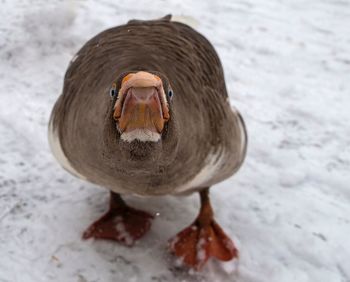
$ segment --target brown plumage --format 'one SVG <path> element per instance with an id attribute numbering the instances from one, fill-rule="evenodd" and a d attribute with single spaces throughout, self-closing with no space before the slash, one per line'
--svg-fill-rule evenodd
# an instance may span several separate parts
<path id="1" fill-rule="evenodd" d="M 54 153 L 64 167 L 72 173 L 120 194 L 156 195 L 177 194 L 184 194 L 196 191 L 202 191 L 234 174 L 243 162 L 246 151 L 246 134 L 243 121 L 238 112 L 232 109 L 229 103 L 221 64 L 215 51 L 209 41 L 189 26 L 176 22 L 172 22 L 169 16 L 159 20 L 151 21 L 131 21 L 127 24 L 104 31 L 87 42 L 78 53 L 76 59 L 70 65 L 65 76 L 63 92 L 53 110 L 50 123 L 51 141 Z M 115 99 L 108 95 L 113 82 L 119 90 L 124 76 L 130 72 L 134 73 L 144 71 L 159 76 L 162 81 L 165 94 L 171 88 L 174 94 L 173 99 L 166 97 L 169 108 L 170 118 L 166 122 L 159 142 L 143 142 L 138 139 L 128 143 L 120 139 L 121 133 L 117 128 L 119 123 L 113 118 Z M 56 152 L 58 143 L 60 152 Z M 196 263 L 186 262 L 192 266 Z"/>

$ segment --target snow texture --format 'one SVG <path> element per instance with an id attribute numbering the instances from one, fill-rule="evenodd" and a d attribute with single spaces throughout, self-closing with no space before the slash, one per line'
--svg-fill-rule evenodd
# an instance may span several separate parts
<path id="1" fill-rule="evenodd" d="M 302 0 L 176 1 L 125 1 L 11 1 L 1 0 L 0 16 L 0 278 L 1 282 L 22 282 L 72 281 L 76 282 L 111 281 L 172 281 L 309 282 L 350 282 L 350 187 L 350 96 L 350 2 L 346 0 Z M 235 268 L 212 260 L 200 273 L 176 267 L 174 258 L 167 252 L 167 240 L 191 223 L 196 216 L 199 207 L 197 194 L 189 197 L 125 198 L 134 207 L 158 214 L 149 233 L 132 248 L 110 242 L 81 240 L 82 231 L 103 213 L 108 204 L 108 191 L 72 177 L 58 165 L 50 152 L 47 139 L 47 127 L 51 109 L 61 90 L 65 70 L 83 43 L 104 29 L 127 22 L 130 18 L 151 19 L 172 13 L 189 21 L 214 44 L 222 60 L 231 102 L 240 110 L 246 122 L 250 141 L 246 161 L 237 175 L 213 188 L 211 193 L 217 221 L 236 243 L 240 251 L 240 259 Z"/>
<path id="2" fill-rule="evenodd" d="M 202 262 L 206 259 L 206 253 L 205 246 L 207 242 L 204 238 L 200 238 L 198 242 L 196 247 L 197 249 L 197 261 Z"/>
<path id="3" fill-rule="evenodd" d="M 130 246 L 134 244 L 134 240 L 131 235 L 130 235 L 126 229 L 125 225 L 123 221 L 122 217 L 117 217 L 115 222 L 116 226 L 115 227 L 118 232 L 119 232 L 118 239 L 118 240 L 125 241 L 125 244 L 128 246 Z"/>

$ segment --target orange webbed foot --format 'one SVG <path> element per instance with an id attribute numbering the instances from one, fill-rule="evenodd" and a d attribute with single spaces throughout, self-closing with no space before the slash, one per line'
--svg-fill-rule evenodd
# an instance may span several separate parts
<path id="1" fill-rule="evenodd" d="M 232 241 L 215 221 L 209 198 L 209 188 L 200 191 L 201 208 L 198 216 L 194 223 L 189 226 L 179 233 L 174 238 L 170 240 L 170 248 L 172 253 L 179 257 L 181 262 L 190 267 L 199 270 L 203 267 L 210 257 L 214 257 L 219 260 L 224 261 L 228 261 L 238 257 L 238 251 Z"/>
<path id="2" fill-rule="evenodd" d="M 104 239 L 117 241 L 126 245 L 131 246 L 147 232 L 150 228 L 153 216 L 146 212 L 129 207 L 123 202 L 118 202 L 119 205 L 112 204 L 108 212 L 90 226 L 83 234 L 83 239 L 95 238 L 96 239 Z"/>
<path id="3" fill-rule="evenodd" d="M 238 252 L 231 239 L 227 236 L 219 225 L 213 220 L 208 226 L 201 226 L 197 221 L 179 233 L 172 239 L 170 241 L 170 246 L 171 252 L 175 254 L 184 264 L 199 271 L 203 267 L 210 257 L 214 257 L 222 261 L 228 261 L 238 257 Z"/>

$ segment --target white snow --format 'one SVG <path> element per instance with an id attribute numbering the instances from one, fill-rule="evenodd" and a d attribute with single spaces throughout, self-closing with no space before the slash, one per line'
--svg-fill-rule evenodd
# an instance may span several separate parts
<path id="1" fill-rule="evenodd" d="M 236 271 L 238 270 L 238 259 L 232 259 L 234 260 L 226 261 L 219 262 L 219 266 L 228 274 L 232 274 Z"/>
<path id="2" fill-rule="evenodd" d="M 115 229 L 119 232 L 118 237 L 119 240 L 123 240 L 127 246 L 130 246 L 134 244 L 134 240 L 131 235 L 130 235 L 126 229 L 125 225 L 122 219 L 122 217 L 117 217 L 115 221 Z"/>
<path id="3" fill-rule="evenodd" d="M 190 281 L 287 282 L 350 282 L 350 188 L 350 78 L 350 2 L 346 0 L 224 1 L 139 1 L 131 0 L 111 1 L 1 1 L 0 18 L 0 282 L 95 281 Z M 198 197 L 125 198 L 136 208 L 160 214 L 153 222 L 150 232 L 132 248 L 107 241 L 81 240 L 82 232 L 108 207 L 108 192 L 73 177 L 61 168 L 50 152 L 47 137 L 47 128 L 51 109 L 61 91 L 65 70 L 83 43 L 104 29 L 127 22 L 131 18 L 150 19 L 172 13 L 191 20 L 216 48 L 223 63 L 231 103 L 239 109 L 247 124 L 249 139 L 247 159 L 237 175 L 213 188 L 211 193 L 216 219 L 237 245 L 240 252 L 238 267 L 232 272 L 219 266 L 215 260 L 211 260 L 201 273 L 185 271 L 175 266 L 175 260 L 167 251 L 167 240 L 192 223 L 198 212 Z"/>
<path id="4" fill-rule="evenodd" d="M 207 240 L 206 242 L 205 238 L 200 238 L 196 246 L 197 254 L 197 262 L 203 262 L 206 258 L 206 254 L 205 245 L 207 244 Z"/>

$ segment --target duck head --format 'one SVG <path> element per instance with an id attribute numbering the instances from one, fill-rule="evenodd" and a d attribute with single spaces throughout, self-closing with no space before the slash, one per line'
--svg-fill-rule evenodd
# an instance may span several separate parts
<path id="1" fill-rule="evenodd" d="M 129 143 L 135 140 L 143 142 L 158 142 L 161 138 L 165 125 L 170 120 L 169 105 L 168 99 L 173 95 L 169 85 L 166 81 L 166 89 L 162 79 L 158 75 L 148 72 L 140 71 L 124 74 L 120 79 L 120 88 L 117 90 L 117 83 L 113 83 L 111 90 L 111 97 L 117 95 L 114 106 L 113 118 L 116 122 L 118 131 L 119 131 L 121 140 Z"/>
<path id="2" fill-rule="evenodd" d="M 139 71 L 122 73 L 112 85 L 110 92 L 112 99 L 112 109 L 110 117 L 113 120 L 116 133 L 119 154 L 126 162 L 141 161 L 157 161 L 157 163 L 170 159 L 168 157 L 164 158 L 165 155 L 169 156 L 173 154 L 176 147 L 177 140 L 176 127 L 172 107 L 172 103 L 173 91 L 170 86 L 168 79 L 162 74 L 157 72 Z"/>

